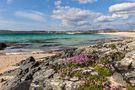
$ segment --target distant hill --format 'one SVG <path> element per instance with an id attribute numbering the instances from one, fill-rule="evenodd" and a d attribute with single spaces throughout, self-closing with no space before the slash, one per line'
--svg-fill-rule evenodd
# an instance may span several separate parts
<path id="1" fill-rule="evenodd" d="M 81 34 L 81 33 L 86 34 L 96 33 L 103 32 L 117 32 L 122 30 L 110 29 L 101 29 L 99 30 L 83 30 L 69 31 L 19 31 L 5 30 L 0 30 L 0 34 L 66 34 L 68 33 Z"/>

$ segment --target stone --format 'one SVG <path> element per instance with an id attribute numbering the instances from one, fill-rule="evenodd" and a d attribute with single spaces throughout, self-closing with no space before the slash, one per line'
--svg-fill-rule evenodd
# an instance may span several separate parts
<path id="1" fill-rule="evenodd" d="M 80 84 L 76 82 L 69 81 L 65 81 L 65 90 L 78 90 Z"/>
<path id="2" fill-rule="evenodd" d="M 61 77 L 59 73 L 55 73 L 53 76 L 53 78 L 60 79 Z"/>
<path id="3" fill-rule="evenodd" d="M 86 69 L 82 71 L 83 74 L 87 74 L 94 75 L 98 75 L 98 74 L 94 69 L 94 68 L 89 67 L 89 69 Z"/>
<path id="4" fill-rule="evenodd" d="M 32 81 L 24 81 L 22 82 L 12 89 L 13 90 L 29 90 L 29 89 L 31 82 Z"/>
<path id="5" fill-rule="evenodd" d="M 134 54 L 135 56 L 135 51 L 133 51 L 128 53 L 127 53 L 125 57 L 125 58 L 120 61 L 118 61 L 115 65 L 116 69 L 123 71 L 121 70 L 125 71 L 128 70 L 132 68 L 135 68 L 135 58 Z"/>
<path id="6" fill-rule="evenodd" d="M 86 70 L 83 70 L 82 73 L 85 74 L 89 74 L 93 71 L 90 69 Z"/>
<path id="7" fill-rule="evenodd" d="M 122 85 L 126 83 L 124 80 L 123 76 L 119 73 L 115 72 L 114 72 L 112 76 L 115 81 L 116 82 L 122 84 Z"/>
<path id="8" fill-rule="evenodd" d="M 65 76 L 64 79 L 65 80 L 69 80 L 71 78 L 69 76 Z"/>
<path id="9" fill-rule="evenodd" d="M 3 82 L 6 81 L 5 79 L 1 78 L 0 81 L 1 84 Z"/>
<path id="10" fill-rule="evenodd" d="M 36 60 L 32 57 L 29 58 L 25 60 L 27 61 L 23 61 L 20 66 L 20 67 L 17 72 L 16 76 L 11 80 L 7 81 L 2 87 L 2 90 L 29 90 L 30 85 L 33 78 L 34 73 L 38 71 L 40 68 L 39 66 L 38 68 L 39 63 L 35 61 Z"/>
<path id="11" fill-rule="evenodd" d="M 75 82 L 79 80 L 79 78 L 77 77 L 72 77 L 74 78 L 70 78 L 70 82 L 71 81 Z"/>
<path id="12" fill-rule="evenodd" d="M 120 61 L 116 62 L 116 64 L 114 66 L 117 72 L 118 72 L 122 75 L 121 78 L 122 77 L 128 82 L 132 85 L 135 85 L 135 51 L 130 51 L 132 52 L 127 53 L 125 57 L 125 58 Z M 117 78 L 118 81 L 121 81 L 119 80 L 120 78 L 121 77 Z"/>
<path id="13" fill-rule="evenodd" d="M 45 73 L 47 73 L 43 75 L 45 76 L 43 77 L 48 78 L 54 74 L 56 72 L 52 69 L 47 70 Z"/>
<path id="14" fill-rule="evenodd" d="M 27 63 L 32 63 L 36 62 L 34 58 L 32 57 L 30 57 L 25 60 L 23 60 L 16 64 L 16 66 L 23 66 L 29 64 Z"/>
<path id="15" fill-rule="evenodd" d="M 44 81 L 42 80 L 47 79 L 53 76 L 55 72 L 53 69 L 50 69 L 46 70 L 41 70 L 33 75 L 33 81 Z"/>
<path id="16" fill-rule="evenodd" d="M 47 80 L 44 82 L 45 84 L 44 90 L 66 90 L 64 89 L 65 85 L 65 84 L 63 80 L 55 79 L 51 79 L 53 80 Z"/>
<path id="17" fill-rule="evenodd" d="M 99 74 L 95 71 L 91 72 L 91 75 L 97 75 Z"/>
<path id="18" fill-rule="evenodd" d="M 130 71 L 132 72 L 128 72 L 124 74 L 127 78 L 131 78 L 134 77 L 135 79 L 135 71 Z"/>
<path id="19" fill-rule="evenodd" d="M 130 82 L 132 86 L 135 86 L 135 79 L 132 79 L 128 81 Z"/>
<path id="20" fill-rule="evenodd" d="M 7 46 L 5 43 L 0 43 L 0 50 L 4 50 Z"/>

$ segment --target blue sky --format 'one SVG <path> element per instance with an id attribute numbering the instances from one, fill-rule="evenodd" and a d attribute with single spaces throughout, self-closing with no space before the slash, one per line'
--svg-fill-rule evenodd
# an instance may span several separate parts
<path id="1" fill-rule="evenodd" d="M 61 31 L 70 30 L 84 30 L 103 29 L 108 28 L 128 30 L 135 29 L 135 0 L 0 0 L 0 29 L 19 30 L 47 30 L 49 31 L 54 30 L 58 31 L 63 30 Z"/>

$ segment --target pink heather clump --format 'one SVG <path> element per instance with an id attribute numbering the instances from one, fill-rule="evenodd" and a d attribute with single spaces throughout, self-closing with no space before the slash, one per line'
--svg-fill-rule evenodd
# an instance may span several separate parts
<path id="1" fill-rule="evenodd" d="M 85 64 L 89 61 L 89 57 L 88 59 L 87 55 L 85 55 L 79 54 L 81 55 L 76 55 L 72 57 L 68 58 L 68 62 L 70 63 L 81 64 Z"/>

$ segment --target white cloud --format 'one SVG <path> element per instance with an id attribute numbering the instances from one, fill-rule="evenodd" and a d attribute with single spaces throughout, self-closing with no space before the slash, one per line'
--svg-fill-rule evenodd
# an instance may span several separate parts
<path id="1" fill-rule="evenodd" d="M 98 0 L 78 0 L 79 2 L 79 3 L 83 4 L 96 2 Z"/>
<path id="2" fill-rule="evenodd" d="M 110 12 L 113 14 L 109 16 L 102 16 L 96 19 L 98 20 L 96 21 L 105 22 L 116 20 L 123 19 L 128 19 L 130 17 L 135 16 L 135 3 L 134 2 L 130 3 L 132 2 L 128 2 L 126 3 L 122 3 L 113 5 L 109 7 L 109 12 Z"/>
<path id="3" fill-rule="evenodd" d="M 108 22 L 113 20 L 115 19 L 111 17 L 113 16 L 101 16 L 97 18 L 96 21 L 103 22 Z"/>
<path id="4" fill-rule="evenodd" d="M 125 3 L 122 3 L 113 5 L 109 7 L 109 11 L 112 12 L 126 11 L 129 10 L 129 11 L 134 9 L 135 11 L 135 3 L 129 2 Z"/>
<path id="5" fill-rule="evenodd" d="M 89 24 L 90 25 L 93 21 L 94 23 L 94 19 L 100 16 L 102 14 L 98 13 L 88 10 L 86 10 L 78 8 L 74 8 L 67 6 L 64 7 L 61 7 L 53 11 L 53 13 L 52 17 L 56 19 L 61 20 L 63 25 L 65 26 L 74 27 L 79 27 L 87 24 L 88 25 Z"/>
<path id="6" fill-rule="evenodd" d="M 41 21 L 39 22 L 44 21 L 45 21 L 45 14 L 41 12 L 35 11 L 17 11 L 13 14 L 17 17 L 19 17 L 28 19 L 36 21 Z"/>
<path id="7" fill-rule="evenodd" d="M 6 0 L 6 3 L 9 4 L 13 3 L 15 0 Z"/>
<path id="8" fill-rule="evenodd" d="M 56 7 L 60 7 L 60 6 L 62 3 L 62 1 L 60 0 L 56 1 L 55 0 L 55 5 Z"/>

